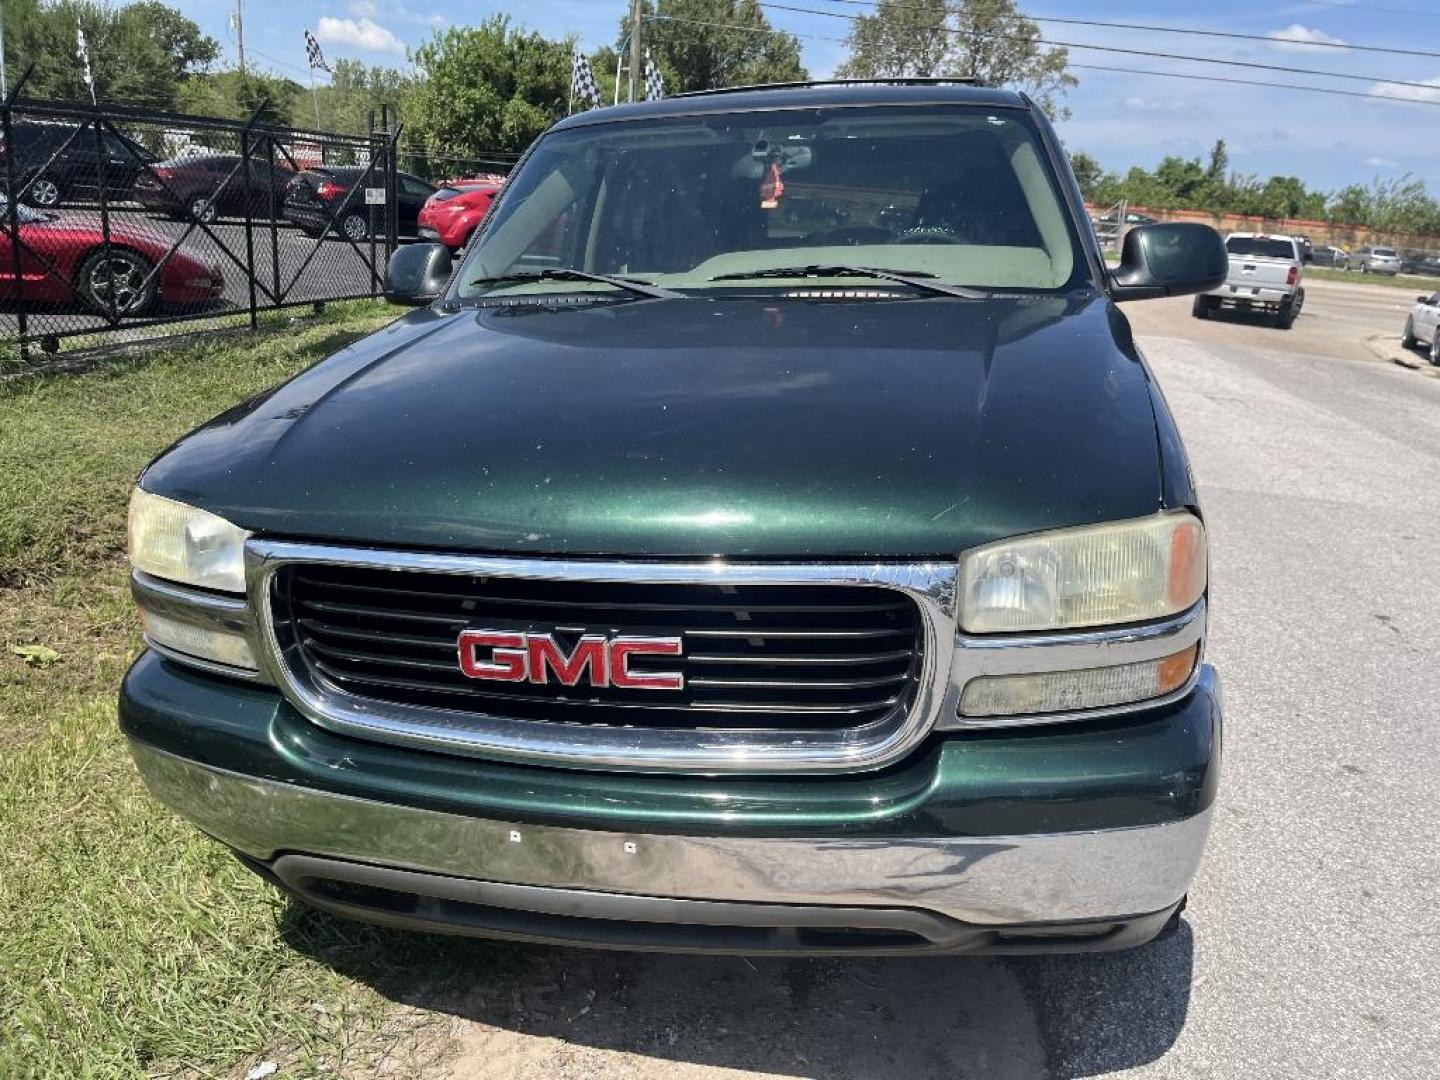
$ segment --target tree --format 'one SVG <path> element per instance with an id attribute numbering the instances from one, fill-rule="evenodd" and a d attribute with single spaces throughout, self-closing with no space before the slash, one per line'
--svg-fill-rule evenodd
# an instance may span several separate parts
<path id="1" fill-rule="evenodd" d="M 513 27 L 508 17 L 495 14 L 474 27 L 453 27 L 437 32 L 412 55 L 419 76 L 401 108 L 409 131 L 429 154 L 444 157 L 481 157 L 493 151 L 522 151 L 551 123 L 566 113 L 570 83 L 573 41 L 554 41 Z"/>
<path id="2" fill-rule="evenodd" d="M 1212 148 L 1206 173 L 1207 180 L 1216 187 L 1222 186 L 1226 181 L 1229 165 L 1228 149 L 1224 139 L 1218 139 Z"/>
<path id="3" fill-rule="evenodd" d="M 903 75 L 944 75 L 969 77 L 989 86 L 1011 86 L 1029 93 L 1048 112 L 1063 118 L 1070 114 L 1058 103 L 1066 91 L 1079 83 L 1068 71 L 1068 51 L 1064 48 L 1045 48 L 1038 25 L 1022 15 L 1013 0 L 882 0 L 873 15 L 856 18 L 848 39 L 851 55 L 840 70 L 847 78 L 870 78 Z"/>
<path id="4" fill-rule="evenodd" d="M 235 69 L 187 79 L 181 84 L 179 108 L 191 114 L 245 120 L 260 109 L 259 119 L 264 123 L 288 126 L 296 122 L 302 95 L 307 91 L 294 80 L 267 74 L 250 67 L 243 75 Z M 234 139 L 227 135 L 224 142 L 228 146 Z"/>
<path id="5" fill-rule="evenodd" d="M 372 111 L 378 116 L 382 104 L 397 108 L 411 90 L 414 80 L 409 74 L 392 68 L 378 66 L 372 67 L 354 59 L 337 59 L 333 64 L 329 86 L 320 86 L 316 92 L 320 115 L 319 126 L 326 130 L 362 136 L 369 132 L 369 119 Z M 313 108 L 304 123 L 313 123 Z"/>
<path id="6" fill-rule="evenodd" d="M 197 24 L 178 11 L 155 0 L 144 0 L 118 9 L 85 0 L 62 0 L 42 6 L 37 0 L 6 0 L 6 62 L 13 79 L 32 60 L 36 67 L 23 93 L 32 98 L 88 99 L 89 93 L 76 60 L 77 26 L 84 29 L 97 98 L 102 102 L 171 108 L 179 101 L 182 83 L 206 69 L 219 55 L 218 43 L 201 32 Z"/>
<path id="7" fill-rule="evenodd" d="M 925 77 L 938 75 L 949 51 L 948 35 L 936 29 L 944 25 L 949 14 L 947 0 L 880 0 L 874 14 L 858 16 L 854 21 L 848 39 L 851 57 L 836 70 L 836 76 L 843 78 Z"/>
<path id="8" fill-rule="evenodd" d="M 643 40 L 663 74 L 668 93 L 741 85 L 804 80 L 809 76 L 801 63 L 799 41 L 792 35 L 774 31 L 756 0 L 645 0 Z M 622 42 L 629 29 L 628 21 L 621 24 Z"/>
<path id="9" fill-rule="evenodd" d="M 1082 193 L 1088 201 L 1096 201 L 1099 188 L 1105 178 L 1105 172 L 1096 158 L 1086 152 L 1077 152 L 1070 155 L 1070 163 Z"/>

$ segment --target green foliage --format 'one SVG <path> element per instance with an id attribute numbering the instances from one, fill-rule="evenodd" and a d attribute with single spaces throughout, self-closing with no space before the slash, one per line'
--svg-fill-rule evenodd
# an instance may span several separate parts
<path id="1" fill-rule="evenodd" d="M 264 104 L 259 117 L 263 122 L 284 125 L 291 124 L 301 103 L 301 96 L 309 92 L 293 79 L 272 75 L 250 68 L 242 75 L 237 69 L 187 79 L 181 84 L 178 105 L 182 111 L 199 115 L 241 119 L 247 119 Z"/>
<path id="2" fill-rule="evenodd" d="M 339 59 L 334 62 L 329 85 L 319 87 L 316 93 L 320 115 L 318 125 L 321 129 L 355 135 L 368 134 L 370 112 L 379 116 L 382 104 L 395 107 L 413 91 L 416 81 L 411 74 L 392 68 L 378 66 L 371 67 L 352 59 Z M 311 103 L 302 101 L 297 106 L 301 114 L 295 119 L 302 127 L 315 125 L 314 109 Z"/>
<path id="3" fill-rule="evenodd" d="M 1068 51 L 1063 48 L 1045 48 L 1038 25 L 1022 16 L 1014 0 L 881 0 L 873 14 L 856 18 L 848 40 L 851 56 L 836 72 L 843 77 L 858 78 L 909 76 L 968 76 L 990 86 L 1008 86 L 1026 91 L 1049 113 L 1063 117 L 1070 115 L 1060 104 L 1061 97 L 1078 82 L 1068 71 Z"/>
<path id="4" fill-rule="evenodd" d="M 801 63 L 799 40 L 788 34 L 774 32 L 757 0 L 645 0 L 643 9 L 647 17 L 641 36 L 664 76 L 667 93 L 718 88 L 739 85 L 803 80 L 809 76 Z M 623 42 L 628 32 L 628 21 L 622 22 L 620 37 Z"/>
<path id="5" fill-rule="evenodd" d="M 78 24 L 85 32 L 97 97 L 104 102 L 175 108 L 185 84 L 217 59 L 220 47 L 189 18 L 158 0 L 144 0 L 118 8 L 85 0 L 66 0 L 42 5 L 38 0 L 5 0 L 5 54 L 7 70 L 13 80 L 30 61 L 36 68 L 24 91 L 27 97 L 83 100 L 89 97 L 76 56 Z"/>
<path id="6" fill-rule="evenodd" d="M 419 75 L 401 110 L 409 134 L 429 153 L 439 156 L 476 157 L 492 151 L 522 151 L 552 122 L 566 113 L 570 83 L 572 42 L 553 40 L 514 28 L 507 16 L 495 15 L 474 27 L 453 27 L 436 32 L 412 56 Z"/>

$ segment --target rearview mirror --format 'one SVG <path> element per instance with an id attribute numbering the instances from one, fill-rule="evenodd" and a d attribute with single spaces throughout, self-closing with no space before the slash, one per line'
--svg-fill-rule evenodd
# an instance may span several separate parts
<path id="1" fill-rule="evenodd" d="M 1212 227 L 1196 223 L 1158 223 L 1134 227 L 1125 235 L 1120 264 L 1111 274 L 1110 294 L 1116 302 L 1186 295 L 1210 291 L 1222 285 L 1228 276 L 1228 255 L 1223 241 Z"/>
<path id="2" fill-rule="evenodd" d="M 415 244 L 398 248 L 391 257 L 386 268 L 384 295 L 388 303 L 416 306 L 432 303 L 442 295 L 451 276 L 453 264 L 449 249 L 443 244 Z"/>

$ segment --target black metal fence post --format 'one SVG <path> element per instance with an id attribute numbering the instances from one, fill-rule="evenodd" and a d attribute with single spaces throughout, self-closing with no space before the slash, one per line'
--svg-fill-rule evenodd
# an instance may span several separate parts
<path id="1" fill-rule="evenodd" d="M 16 153 L 12 127 L 12 105 L 34 69 L 33 62 L 24 71 L 0 105 L 0 127 L 7 150 L 5 161 L 5 181 L 7 229 L 12 249 L 12 269 L 14 276 L 14 288 L 11 300 L 15 303 L 17 312 L 18 354 L 21 364 L 26 363 L 28 356 L 28 325 L 26 305 L 23 298 L 23 275 L 15 166 Z"/>
<path id="2" fill-rule="evenodd" d="M 97 190 L 102 238 L 103 262 L 108 279 L 109 289 L 106 304 L 112 325 L 118 325 L 122 314 L 116 301 L 115 270 L 112 259 L 112 251 L 109 208 L 106 189 L 108 178 L 107 166 L 108 156 L 105 149 L 103 135 L 103 122 L 98 113 L 92 120 L 96 160 Z M 94 276 L 88 285 L 83 281 L 78 283 L 79 289 L 88 291 L 94 297 Z"/>
<path id="3" fill-rule="evenodd" d="M 280 288 L 279 237 L 278 216 L 276 202 L 277 166 L 276 155 L 276 140 L 274 134 L 266 135 L 267 159 L 267 172 L 269 235 L 271 252 L 272 286 L 271 296 L 277 304 Z"/>
<path id="4" fill-rule="evenodd" d="M 387 224 L 386 245 L 386 263 L 392 257 L 398 245 L 398 204 L 399 200 L 398 163 L 398 143 L 402 125 L 396 122 L 388 137 L 386 183 L 387 198 L 386 217 Z"/>
<path id="5" fill-rule="evenodd" d="M 370 295 L 374 297 L 378 295 L 373 269 L 376 264 L 376 240 L 375 213 L 367 199 L 366 216 L 368 226 L 368 249 L 371 272 L 369 278 Z M 369 134 L 370 173 L 373 178 L 376 157 L 380 145 L 376 127 L 376 118 L 373 108 L 368 114 Z M 382 125 L 384 113 L 382 105 Z M 383 184 L 384 178 L 383 172 L 381 178 Z"/>
<path id="6" fill-rule="evenodd" d="M 263 98 L 241 131 L 241 137 L 244 213 L 244 225 L 248 273 L 247 277 L 250 327 L 253 331 L 258 329 L 258 303 L 255 272 L 253 221 L 253 211 L 251 195 L 251 132 L 267 103 Z"/>

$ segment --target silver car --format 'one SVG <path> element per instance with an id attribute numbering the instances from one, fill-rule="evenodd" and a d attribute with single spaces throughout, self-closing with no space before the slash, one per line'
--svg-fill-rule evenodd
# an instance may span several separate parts
<path id="1" fill-rule="evenodd" d="M 1379 273 L 1393 276 L 1401 273 L 1401 259 L 1397 250 L 1392 247 L 1371 246 L 1367 245 L 1352 252 L 1346 265 L 1346 269 L 1363 273 Z"/>

